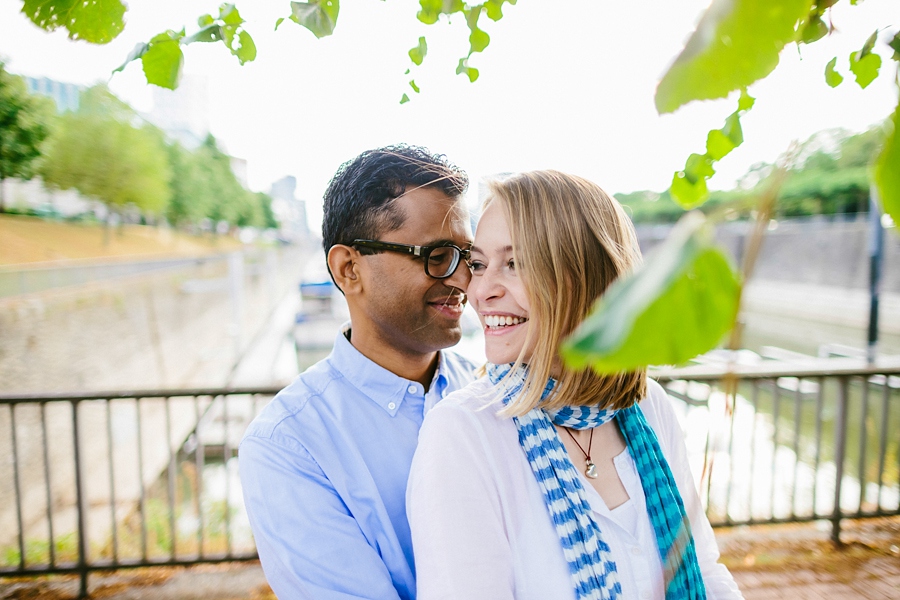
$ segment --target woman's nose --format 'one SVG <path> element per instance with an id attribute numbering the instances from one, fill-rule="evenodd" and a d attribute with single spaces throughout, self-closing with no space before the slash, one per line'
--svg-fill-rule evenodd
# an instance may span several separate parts
<path id="1" fill-rule="evenodd" d="M 495 274 L 490 268 L 486 268 L 480 275 L 472 277 L 467 293 L 470 297 L 479 302 L 485 302 L 502 296 L 503 292 L 503 287 L 499 283 Z"/>

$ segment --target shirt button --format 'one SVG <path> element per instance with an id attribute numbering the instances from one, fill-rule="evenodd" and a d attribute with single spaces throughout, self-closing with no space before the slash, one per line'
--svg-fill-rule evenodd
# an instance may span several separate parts
<path id="1" fill-rule="evenodd" d="M 389 402 L 388 405 L 387 404 L 389 410 L 394 410 L 396 407 L 396 403 L 394 402 Z"/>
<path id="2" fill-rule="evenodd" d="M 638 556 L 642 554 L 641 548 L 639 546 L 636 546 L 632 547 L 632 553 L 633 555 Z"/>
<path id="3" fill-rule="evenodd" d="M 417 388 L 413 385 L 410 385 L 408 388 L 408 392 L 411 394 L 415 394 L 417 392 Z"/>

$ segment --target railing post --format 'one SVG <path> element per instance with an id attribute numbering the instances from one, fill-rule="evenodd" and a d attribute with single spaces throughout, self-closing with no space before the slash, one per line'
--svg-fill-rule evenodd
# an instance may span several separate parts
<path id="1" fill-rule="evenodd" d="M 838 379 L 838 402 L 835 427 L 835 482 L 834 505 L 832 517 L 832 542 L 839 547 L 842 543 L 840 539 L 840 528 L 842 515 L 841 502 L 841 496 L 844 460 L 846 449 L 846 429 L 848 406 L 848 395 L 849 377 L 843 376 Z"/>
<path id="2" fill-rule="evenodd" d="M 74 453 L 77 515 L 78 527 L 78 569 L 80 577 L 79 598 L 88 598 L 88 576 L 86 546 L 86 519 L 82 480 L 80 452 L 80 437 L 78 415 L 79 400 L 73 400 L 72 406 Z"/>

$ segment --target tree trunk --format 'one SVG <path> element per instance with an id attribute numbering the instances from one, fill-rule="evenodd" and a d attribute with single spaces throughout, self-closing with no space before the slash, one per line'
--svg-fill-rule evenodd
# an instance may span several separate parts
<path id="1" fill-rule="evenodd" d="M 6 213 L 5 200 L 5 177 L 0 177 L 0 213 Z"/>

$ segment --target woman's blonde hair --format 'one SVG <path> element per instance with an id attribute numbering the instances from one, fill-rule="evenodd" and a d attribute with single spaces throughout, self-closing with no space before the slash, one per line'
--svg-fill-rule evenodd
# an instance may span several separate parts
<path id="1" fill-rule="evenodd" d="M 492 203 L 501 203 L 509 226 L 517 272 L 523 277 L 530 305 L 530 325 L 523 351 L 534 340 L 534 350 L 528 361 L 528 374 L 522 394 L 505 409 L 507 415 L 523 415 L 541 403 L 541 394 L 551 373 L 558 381 L 554 393 L 542 406 L 550 409 L 568 405 L 597 405 L 609 409 L 627 408 L 644 396 L 646 386 L 644 369 L 601 376 L 588 369 L 575 371 L 563 368 L 558 349 L 561 342 L 586 317 L 594 303 L 616 278 L 630 271 L 640 263 L 641 257 L 633 225 L 618 202 L 610 197 L 597 185 L 583 178 L 551 170 L 521 173 L 489 184 L 489 195 L 484 204 L 485 209 Z M 516 363 L 523 362 L 521 353 Z"/>

